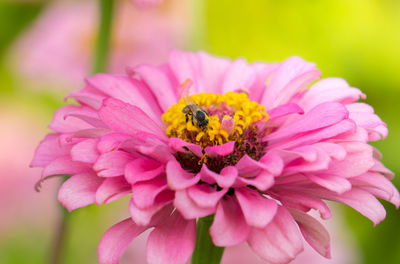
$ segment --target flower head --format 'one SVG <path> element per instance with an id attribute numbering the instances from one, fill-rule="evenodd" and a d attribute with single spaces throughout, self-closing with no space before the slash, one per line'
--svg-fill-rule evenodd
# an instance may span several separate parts
<path id="1" fill-rule="evenodd" d="M 56 133 L 47 136 L 37 149 L 32 165 L 44 167 L 43 178 L 61 174 L 72 175 L 59 190 L 59 201 L 70 210 L 93 203 L 108 203 L 128 193 L 132 195 L 129 206 L 131 217 L 115 225 L 105 233 L 99 247 L 100 263 L 116 263 L 132 239 L 148 228 L 155 227 L 148 239 L 147 254 L 149 263 L 186 263 L 194 248 L 196 219 L 210 215 L 215 215 L 210 231 L 214 245 L 223 247 L 232 246 L 246 241 L 257 255 L 271 263 L 287 263 L 303 250 L 303 238 L 321 255 L 330 258 L 330 235 L 318 220 L 306 213 L 312 209 L 318 210 L 324 220 L 332 215 L 324 200 L 331 200 L 350 205 L 376 224 L 385 218 L 385 210 L 376 197 L 387 200 L 399 207 L 399 194 L 389 180 L 394 176 L 380 162 L 380 153 L 367 143 L 387 136 L 386 126 L 367 104 L 355 102 L 364 96 L 357 88 L 351 88 L 343 79 L 331 78 L 321 80 L 307 87 L 321 75 L 313 64 L 294 56 L 280 64 L 248 63 L 242 59 L 232 61 L 202 53 L 187 53 L 175 51 L 170 54 L 168 63 L 157 67 L 143 65 L 129 69 L 126 76 L 99 74 L 87 79 L 85 88 L 70 95 L 80 104 L 67 106 L 57 111 L 50 126 Z"/>

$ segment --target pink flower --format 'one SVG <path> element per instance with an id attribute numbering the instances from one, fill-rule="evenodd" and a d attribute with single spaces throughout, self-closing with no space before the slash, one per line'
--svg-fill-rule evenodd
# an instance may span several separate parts
<path id="1" fill-rule="evenodd" d="M 210 231 L 214 245 L 227 247 L 246 242 L 257 255 L 270 263 L 287 263 L 303 251 L 303 238 L 322 256 L 330 258 L 330 235 L 321 223 L 307 213 L 312 209 L 318 210 L 323 220 L 332 215 L 324 200 L 332 200 L 349 205 L 370 219 L 376 224 L 385 218 L 385 211 L 376 196 L 399 206 L 399 193 L 389 181 L 394 175 L 380 163 L 381 155 L 367 142 L 387 136 L 386 126 L 367 104 L 355 102 L 364 96 L 359 89 L 350 87 L 344 80 L 336 78 L 323 79 L 305 89 L 311 83 L 320 77 L 320 71 L 313 65 L 295 56 L 279 64 L 248 63 L 243 59 L 233 60 L 213 57 L 203 52 L 189 53 L 174 51 L 170 55 L 167 63 L 157 67 L 142 65 L 129 69 L 127 75 L 99 74 L 87 79 L 85 88 L 70 95 L 80 104 L 65 106 L 56 112 L 50 128 L 56 132 L 48 135 L 37 149 L 32 165 L 44 167 L 42 178 L 54 175 L 72 175 L 59 190 L 58 200 L 69 210 L 95 203 L 99 204 L 111 202 L 128 193 L 132 194 L 129 207 L 131 217 L 115 225 L 104 234 L 99 247 L 99 263 L 117 263 L 129 243 L 144 230 L 154 227 L 147 240 L 147 259 L 149 263 L 186 263 L 194 250 L 196 219 L 215 214 Z M 190 89 L 191 97 L 181 98 Z M 201 128 L 199 124 L 205 120 L 207 124 Z M 198 116 L 197 111 L 207 114 Z"/>
<path id="2" fill-rule="evenodd" d="M 12 64 L 15 69 L 33 85 L 40 87 L 53 84 L 49 87 L 68 88 L 82 85 L 84 78 L 91 69 L 92 54 L 97 34 L 97 1 L 55 1 L 54 3 L 50 3 L 28 30 L 16 43 L 11 53 Z M 180 47 L 184 45 L 187 34 L 191 25 L 191 21 L 188 17 L 188 5 L 187 1 L 172 4 L 162 10 L 136 10 L 128 0 L 116 1 L 115 10 L 117 15 L 113 21 L 113 32 L 111 41 L 110 62 L 108 72 L 115 73 L 124 73 L 126 65 L 135 65 L 146 62 L 146 63 L 159 64 L 166 60 L 169 50 L 173 47 Z"/>

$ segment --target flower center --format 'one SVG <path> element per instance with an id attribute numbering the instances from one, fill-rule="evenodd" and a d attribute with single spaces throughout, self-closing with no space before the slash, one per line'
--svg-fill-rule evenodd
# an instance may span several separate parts
<path id="1" fill-rule="evenodd" d="M 218 172 L 227 166 L 236 164 L 240 158 L 246 154 L 258 161 L 264 153 L 264 144 L 261 139 L 265 136 L 265 130 L 261 124 L 268 120 L 268 115 L 265 111 L 264 106 L 250 100 L 245 93 L 228 92 L 223 95 L 210 93 L 206 93 L 194 94 L 187 98 L 182 97 L 177 104 L 173 105 L 163 114 L 162 119 L 167 126 L 166 133 L 168 137 L 174 137 L 182 139 L 187 142 L 196 144 L 201 146 L 204 155 L 201 159 L 192 153 L 176 153 L 177 160 L 181 163 L 182 167 L 194 172 L 198 172 L 201 168 L 202 164 L 206 163 L 208 168 L 214 171 Z M 234 151 L 229 155 L 213 158 L 207 156 L 203 150 L 208 146 L 218 146 L 235 140 Z"/>

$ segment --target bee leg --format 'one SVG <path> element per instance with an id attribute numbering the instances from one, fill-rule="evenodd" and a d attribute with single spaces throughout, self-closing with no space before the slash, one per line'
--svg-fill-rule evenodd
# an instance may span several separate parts
<path id="1" fill-rule="evenodd" d="M 194 117 L 192 114 L 191 119 L 192 124 L 194 127 L 194 119 L 193 121 Z"/>
<path id="2" fill-rule="evenodd" d="M 185 115 L 186 119 L 186 124 L 189 120 L 189 118 L 187 112 Z"/>

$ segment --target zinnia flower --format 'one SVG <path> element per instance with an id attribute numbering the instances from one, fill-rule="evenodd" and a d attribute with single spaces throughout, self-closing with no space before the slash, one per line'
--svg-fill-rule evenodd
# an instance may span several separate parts
<path id="1" fill-rule="evenodd" d="M 127 75 L 99 74 L 87 79 L 83 90 L 70 94 L 79 104 L 65 106 L 56 112 L 49 127 L 56 132 L 47 136 L 37 149 L 32 165 L 44 167 L 43 179 L 56 175 L 72 175 L 59 190 L 58 200 L 69 210 L 95 203 L 108 203 L 128 193 L 132 194 L 129 206 L 130 217 L 109 229 L 102 238 L 98 251 L 100 263 L 117 263 L 129 243 L 144 230 L 154 227 L 147 240 L 147 259 L 149 263 L 186 263 L 193 252 L 196 235 L 196 220 L 205 216 L 214 215 L 210 232 L 214 245 L 222 247 L 233 246 L 246 241 L 257 255 L 270 263 L 287 263 L 303 250 L 303 238 L 321 255 L 330 258 L 330 235 L 319 221 L 306 213 L 312 209 L 318 210 L 323 220 L 332 215 L 324 200 L 331 200 L 349 205 L 377 224 L 385 218 L 385 211 L 377 197 L 399 206 L 399 194 L 390 181 L 394 175 L 380 163 L 381 155 L 367 142 L 387 136 L 386 126 L 367 104 L 355 102 L 364 96 L 360 90 L 351 87 L 342 79 L 328 78 L 309 85 L 320 77 L 320 71 L 312 64 L 294 56 L 279 64 L 248 63 L 243 59 L 233 60 L 213 57 L 203 52 L 189 53 L 174 51 L 170 55 L 167 63 L 157 67 L 142 65 L 129 69 Z M 190 98 L 181 97 L 189 90 Z M 200 125 L 206 119 L 206 125 Z"/>

